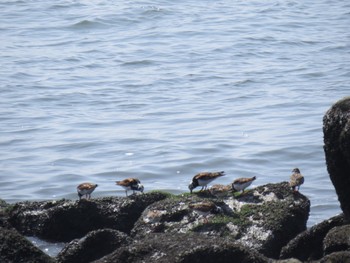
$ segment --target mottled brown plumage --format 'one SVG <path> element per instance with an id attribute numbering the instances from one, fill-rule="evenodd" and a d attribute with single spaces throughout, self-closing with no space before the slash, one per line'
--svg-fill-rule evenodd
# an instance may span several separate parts
<path id="1" fill-rule="evenodd" d="M 121 181 L 116 181 L 116 185 L 118 185 L 124 188 L 127 196 L 127 191 L 130 190 L 132 190 L 134 194 L 136 192 L 134 191 L 139 191 L 143 192 L 144 188 L 144 187 L 141 183 L 139 179 L 133 178 L 128 178 Z"/>
<path id="2" fill-rule="evenodd" d="M 227 185 L 215 184 L 209 188 L 209 191 L 213 196 L 218 197 L 224 197 L 228 195 L 233 189 L 232 190 L 232 185 Z"/>
<path id="3" fill-rule="evenodd" d="M 202 201 L 204 202 L 189 204 L 189 208 L 193 210 L 197 213 L 203 216 L 206 223 L 208 222 L 207 218 L 205 217 L 211 213 L 219 212 L 222 209 L 218 207 L 213 202 L 209 201 Z"/>
<path id="4" fill-rule="evenodd" d="M 304 176 L 301 174 L 299 169 L 298 168 L 294 168 L 292 172 L 294 173 L 290 176 L 290 183 L 289 181 L 290 187 L 291 187 L 293 191 L 299 191 L 300 187 L 304 182 Z"/>
<path id="5" fill-rule="evenodd" d="M 202 172 L 195 175 L 192 180 L 188 187 L 189 187 L 191 194 L 193 189 L 199 186 L 202 186 L 202 189 L 199 191 L 202 191 L 207 188 L 207 184 L 211 182 L 217 178 L 225 175 L 224 171 L 220 171 L 222 172 Z"/>
<path id="6" fill-rule="evenodd" d="M 95 189 L 98 185 L 97 184 L 89 183 L 86 182 L 86 183 L 79 184 L 77 187 L 78 197 L 79 195 L 79 200 L 80 200 L 82 196 L 86 195 L 86 199 L 90 199 L 91 198 L 91 194 Z"/>
<path id="7" fill-rule="evenodd" d="M 251 185 L 251 183 L 256 179 L 255 175 L 254 177 L 248 178 L 239 178 L 233 181 L 232 186 L 232 188 L 236 190 L 237 191 L 242 191 L 242 193 L 244 192 L 245 188 L 246 188 Z"/>

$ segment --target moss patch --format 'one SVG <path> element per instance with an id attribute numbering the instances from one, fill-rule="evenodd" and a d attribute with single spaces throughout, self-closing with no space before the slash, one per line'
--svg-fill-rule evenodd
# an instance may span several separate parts
<path id="1" fill-rule="evenodd" d="M 15 206 L 10 204 L 9 204 L 4 201 L 5 200 L 0 199 L 0 215 L 2 215 L 9 214 L 13 208 Z"/>
<path id="2" fill-rule="evenodd" d="M 171 194 L 171 193 L 159 190 L 153 190 L 146 193 L 149 194 L 159 194 L 163 195 L 167 198 L 174 198 L 177 196 L 173 194 Z"/>
<path id="3" fill-rule="evenodd" d="M 223 235 L 230 235 L 230 231 L 227 226 L 230 222 L 239 228 L 239 232 L 244 232 L 246 228 L 253 224 L 248 218 L 255 213 L 254 206 L 252 205 L 244 205 L 239 213 L 235 213 L 232 215 L 220 214 L 208 219 L 208 223 L 201 223 L 192 228 L 192 232 L 201 232 L 214 231 Z"/>

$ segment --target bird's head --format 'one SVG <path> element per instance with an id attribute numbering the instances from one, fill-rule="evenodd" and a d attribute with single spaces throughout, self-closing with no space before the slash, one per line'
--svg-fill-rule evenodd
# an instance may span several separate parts
<path id="1" fill-rule="evenodd" d="M 191 182 L 188 187 L 190 191 L 191 195 L 194 188 L 195 188 L 192 182 Z"/>
<path id="2" fill-rule="evenodd" d="M 139 183 L 138 186 L 139 191 L 140 191 L 142 194 L 144 190 L 144 186 L 143 185 Z"/>
<path id="3" fill-rule="evenodd" d="M 294 168 L 292 172 L 295 173 L 300 173 L 300 170 L 298 168 Z"/>

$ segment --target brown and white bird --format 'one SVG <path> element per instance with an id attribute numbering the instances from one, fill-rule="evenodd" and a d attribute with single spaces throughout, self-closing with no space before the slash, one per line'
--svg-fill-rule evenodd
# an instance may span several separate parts
<path id="1" fill-rule="evenodd" d="M 213 196 L 218 197 L 223 197 L 227 196 L 231 191 L 232 193 L 232 185 L 227 185 L 215 184 L 209 188 L 209 191 Z"/>
<path id="2" fill-rule="evenodd" d="M 133 178 L 128 178 L 121 181 L 116 181 L 116 185 L 118 185 L 124 188 L 126 193 L 126 196 L 128 196 L 127 193 L 127 191 L 132 190 L 134 195 L 135 193 L 135 191 L 140 191 L 142 194 L 144 190 L 144 186 L 141 183 L 139 179 Z"/>
<path id="3" fill-rule="evenodd" d="M 79 184 L 77 187 L 78 197 L 79 195 L 79 201 L 85 194 L 87 200 L 91 198 L 91 194 L 95 189 L 98 185 L 97 184 L 89 183 L 86 182 L 86 183 Z"/>
<path id="4" fill-rule="evenodd" d="M 208 184 L 219 177 L 223 176 L 225 175 L 224 171 L 220 171 L 222 172 L 205 172 L 199 173 L 193 177 L 192 181 L 191 182 L 188 187 L 191 193 L 192 193 L 193 189 L 199 186 L 202 186 L 202 189 L 199 191 L 202 191 L 207 188 L 207 184 Z"/>
<path id="5" fill-rule="evenodd" d="M 294 173 L 290 176 L 290 180 L 289 184 L 293 191 L 295 192 L 299 191 L 300 187 L 304 182 L 304 176 L 301 174 L 299 169 L 298 168 L 294 168 L 292 172 Z M 297 187 L 297 191 L 296 189 Z"/>
<path id="6" fill-rule="evenodd" d="M 255 175 L 254 177 L 248 178 L 239 178 L 233 181 L 232 186 L 233 189 L 237 191 L 242 191 L 243 194 L 244 192 L 244 191 L 247 187 L 251 185 L 251 183 L 256 179 Z"/>
<path id="7" fill-rule="evenodd" d="M 203 216 L 205 224 L 206 223 L 208 222 L 207 216 L 211 213 L 219 213 L 221 210 L 222 209 L 214 204 L 216 203 L 209 201 L 202 201 L 204 202 L 189 204 L 189 208 L 194 211 L 198 214 Z"/>

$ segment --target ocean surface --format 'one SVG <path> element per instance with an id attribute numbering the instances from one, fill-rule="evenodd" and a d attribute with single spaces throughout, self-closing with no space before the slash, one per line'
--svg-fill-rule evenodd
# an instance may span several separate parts
<path id="1" fill-rule="evenodd" d="M 188 183 L 196 173 L 204 171 L 225 171 L 227 175 L 214 182 L 227 184 L 239 177 L 257 176 L 254 186 L 289 180 L 292 169 L 298 166 L 305 177 L 305 183 L 299 190 L 311 200 L 309 227 L 340 212 L 339 203 L 326 169 L 323 147 L 322 118 L 331 105 L 350 93 L 350 1 L 315 0 L 301 1 L 293 0 L 242 1 L 224 0 L 181 1 L 160 0 L 156 1 L 54 0 L 0 0 L 0 99 L 0 197 L 8 202 L 67 198 L 77 200 L 76 185 L 86 181 L 100 184 L 92 196 L 125 196 L 124 190 L 115 185 L 115 181 L 129 177 L 138 177 L 145 186 L 145 191 L 162 190 L 177 194 L 188 191 Z"/>

